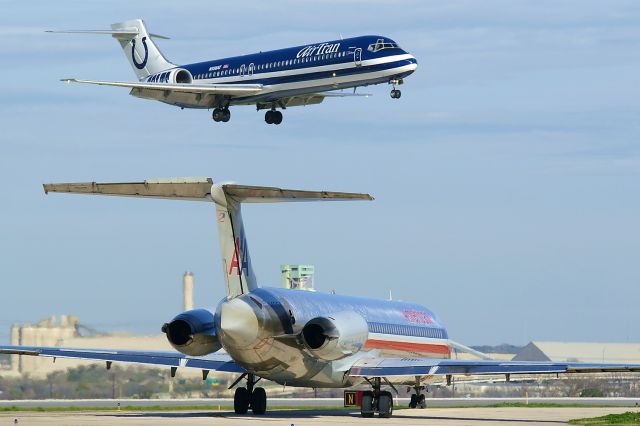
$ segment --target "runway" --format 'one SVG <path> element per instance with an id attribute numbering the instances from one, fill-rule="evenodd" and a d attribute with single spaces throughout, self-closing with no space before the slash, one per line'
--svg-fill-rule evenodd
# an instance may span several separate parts
<path id="1" fill-rule="evenodd" d="M 628 411 L 631 408 L 615 407 L 600 408 L 593 407 L 530 408 L 526 407 L 492 408 L 482 407 L 478 408 L 435 408 L 423 410 L 397 409 L 391 419 L 363 419 L 354 411 L 330 410 L 287 410 L 270 412 L 267 416 L 256 417 L 250 416 L 238 416 L 231 412 L 192 411 L 186 412 L 117 412 L 57 412 L 53 413 L 31 412 L 0 413 L 0 424 L 14 424 L 14 419 L 20 423 L 32 426 L 57 425 L 73 426 L 98 425 L 103 426 L 114 425 L 122 426 L 155 425 L 203 425 L 222 424 L 232 426 L 262 425 L 266 424 L 291 426 L 324 425 L 328 423 L 355 425 L 366 425 L 377 422 L 386 426 L 399 425 L 423 425 L 480 426 L 499 425 L 503 426 L 528 424 L 555 425 L 564 423 L 571 419 L 597 416 Z"/>

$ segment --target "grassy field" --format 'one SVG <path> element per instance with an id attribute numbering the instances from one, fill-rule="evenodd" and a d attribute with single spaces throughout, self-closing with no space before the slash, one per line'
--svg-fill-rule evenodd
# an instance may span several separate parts
<path id="1" fill-rule="evenodd" d="M 622 414 L 612 414 L 600 417 L 579 419 L 570 420 L 570 424 L 590 426 L 595 425 L 640 425 L 640 412 L 627 412 Z"/>

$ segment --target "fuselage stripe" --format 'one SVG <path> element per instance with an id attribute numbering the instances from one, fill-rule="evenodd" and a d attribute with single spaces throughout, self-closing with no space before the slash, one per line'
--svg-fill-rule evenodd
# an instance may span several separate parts
<path id="1" fill-rule="evenodd" d="M 365 349 L 381 349 L 403 351 L 438 354 L 445 355 L 450 355 L 451 351 L 448 345 L 426 344 L 406 342 L 393 341 L 370 339 L 365 342 Z"/>

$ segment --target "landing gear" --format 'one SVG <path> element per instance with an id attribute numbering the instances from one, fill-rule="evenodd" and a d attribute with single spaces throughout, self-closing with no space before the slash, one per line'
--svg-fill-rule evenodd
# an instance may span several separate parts
<path id="1" fill-rule="evenodd" d="M 268 124 L 274 124 L 278 125 L 282 122 L 283 116 L 281 112 L 276 110 L 270 110 L 265 113 L 265 122 Z"/>
<path id="2" fill-rule="evenodd" d="M 212 119 L 216 122 L 228 122 L 230 119 L 230 111 L 229 109 L 225 107 L 226 108 L 215 108 L 212 114 Z"/>
<path id="3" fill-rule="evenodd" d="M 396 89 L 396 85 L 402 85 L 404 80 L 400 79 L 393 79 L 395 80 L 390 80 L 390 82 L 389 83 L 393 85 L 393 88 L 390 93 L 391 98 L 395 99 L 399 99 L 401 96 L 401 91 L 398 89 Z"/>
<path id="4" fill-rule="evenodd" d="M 237 387 L 234 396 L 234 410 L 236 414 L 246 414 L 250 407 L 254 415 L 263 415 L 266 413 L 267 405 L 267 396 L 263 387 L 253 387 L 260 379 L 256 380 L 254 374 L 248 373 L 241 376 L 232 386 L 232 387 L 245 377 L 247 378 L 247 387 Z"/>
<path id="5" fill-rule="evenodd" d="M 393 398 L 391 393 L 387 391 L 380 391 L 381 383 L 381 378 L 378 377 L 368 382 L 373 386 L 373 391 L 366 391 L 362 393 L 361 408 L 361 416 L 367 418 L 373 417 L 376 411 L 381 418 L 388 418 L 392 416 L 393 410 Z"/>
<path id="6" fill-rule="evenodd" d="M 413 388 L 415 393 L 411 395 L 411 399 L 408 407 L 413 409 L 418 408 L 422 409 L 426 408 L 426 401 L 425 394 L 422 393 L 423 390 L 425 390 L 425 386 L 420 385 L 420 378 L 416 376 L 416 382 Z M 406 389 L 409 391 L 411 388 Z"/>

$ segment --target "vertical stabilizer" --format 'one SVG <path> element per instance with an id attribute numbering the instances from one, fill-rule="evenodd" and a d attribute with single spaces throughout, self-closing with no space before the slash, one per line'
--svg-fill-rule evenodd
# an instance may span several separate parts
<path id="1" fill-rule="evenodd" d="M 128 21 L 117 23 L 111 25 L 112 30 L 114 30 L 113 37 L 117 39 L 123 50 L 138 79 L 141 80 L 152 74 L 155 74 L 176 66 L 169 62 L 162 54 L 152 39 L 153 35 L 149 34 L 142 19 L 136 19 Z"/>

